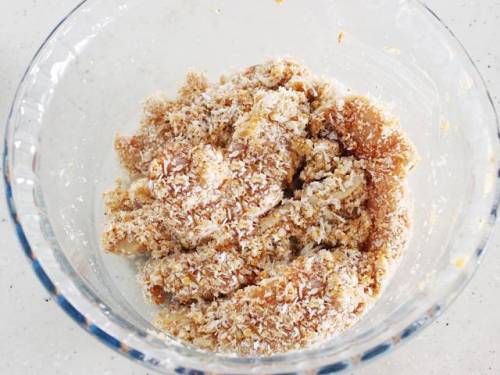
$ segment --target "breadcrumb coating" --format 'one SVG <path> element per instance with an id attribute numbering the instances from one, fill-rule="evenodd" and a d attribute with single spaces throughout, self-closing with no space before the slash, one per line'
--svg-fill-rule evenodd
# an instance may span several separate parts
<path id="1" fill-rule="evenodd" d="M 104 194 L 107 219 L 102 236 L 103 247 L 110 252 L 127 256 L 148 257 L 138 276 L 147 300 L 162 307 L 154 323 L 160 330 L 202 349 L 246 355 L 270 355 L 308 346 L 321 339 L 340 333 L 354 324 L 379 296 L 388 277 L 405 247 L 410 220 L 405 200 L 405 179 L 415 160 L 415 151 L 395 120 L 364 96 L 339 96 L 333 85 L 296 62 L 278 58 L 220 78 L 219 83 L 211 83 L 200 73 L 190 72 L 176 99 L 172 100 L 159 94 L 146 99 L 142 124 L 132 137 L 117 136 L 114 147 L 131 181 L 118 181 L 116 188 Z"/>

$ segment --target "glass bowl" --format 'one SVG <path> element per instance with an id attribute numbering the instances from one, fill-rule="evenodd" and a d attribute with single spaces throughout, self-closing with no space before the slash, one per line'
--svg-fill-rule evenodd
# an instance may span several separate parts
<path id="1" fill-rule="evenodd" d="M 473 62 L 450 31 L 425 5 L 417 1 L 372 0 L 364 2 L 317 0 L 312 7 L 310 1 L 162 0 L 83 0 L 52 32 L 32 60 L 19 86 L 8 121 L 4 159 L 4 172 L 8 202 L 19 239 L 38 277 L 59 304 L 80 326 L 109 346 L 138 362 L 164 373 L 333 373 L 352 368 L 393 349 L 430 323 L 457 296 L 477 268 L 498 210 L 498 123 L 490 97 Z M 143 302 L 131 262 L 102 252 L 98 241 L 103 215 L 101 193 L 112 186 L 119 171 L 112 145 L 115 132 L 128 133 L 138 126 L 143 99 L 160 89 L 173 96 L 190 67 L 204 71 L 213 79 L 229 69 L 245 67 L 275 56 L 289 56 L 303 62 L 316 73 L 336 78 L 357 93 L 372 95 L 401 119 L 401 124 L 416 145 L 421 160 L 410 176 L 409 185 L 414 207 L 413 236 L 397 270 L 379 302 L 352 329 L 313 348 L 269 357 L 242 358 L 200 351 L 168 338 L 161 339 L 149 322 L 154 310 Z"/>

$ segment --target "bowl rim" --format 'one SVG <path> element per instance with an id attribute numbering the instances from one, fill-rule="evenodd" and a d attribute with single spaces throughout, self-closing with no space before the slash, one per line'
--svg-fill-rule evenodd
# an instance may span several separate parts
<path id="1" fill-rule="evenodd" d="M 10 147 L 9 131 L 13 126 L 12 121 L 14 112 L 17 104 L 21 98 L 21 88 L 25 85 L 27 76 L 37 61 L 40 54 L 62 25 L 85 4 L 91 0 L 82 0 L 65 16 L 61 19 L 44 40 L 32 58 L 18 85 L 7 117 L 4 141 L 3 164 L 3 174 L 8 211 L 22 249 L 27 257 L 40 281 L 60 307 L 81 327 L 103 343 L 122 355 L 158 371 L 167 371 L 171 370 L 177 373 L 189 373 L 204 374 L 204 369 L 190 369 L 178 366 L 170 368 L 164 367 L 160 360 L 148 356 L 144 353 L 109 333 L 103 325 L 91 321 L 72 304 L 71 298 L 59 292 L 54 283 L 45 271 L 33 250 L 25 230 L 20 221 L 18 215 L 11 182 L 14 174 L 12 165 L 9 161 Z M 318 368 L 304 367 L 299 370 L 315 370 L 315 373 L 324 374 L 343 372 L 359 364 L 368 362 L 399 346 L 434 321 L 458 296 L 470 281 L 477 270 L 484 253 L 497 218 L 497 213 L 500 200 L 500 171 L 496 177 L 493 192 L 493 201 L 488 219 L 478 238 L 478 247 L 476 251 L 476 257 L 467 261 L 467 266 L 473 271 L 465 274 L 460 284 L 443 299 L 434 303 L 425 313 L 390 338 L 362 352 L 335 362 L 323 365 Z M 484 91 L 492 113 L 497 132 L 497 150 L 500 137 L 500 124 L 498 114 L 491 96 L 484 79 L 475 63 L 463 45 L 450 28 L 444 23 L 440 17 L 421 0 L 411 0 L 436 21 L 440 24 L 443 33 L 447 33 L 452 38 L 471 65 L 472 69 L 480 80 L 478 90 Z M 266 357 L 223 357 L 219 358 L 233 360 L 238 364 L 249 364 L 248 360 L 262 360 Z M 269 357 L 274 359 L 285 358 L 293 353 Z M 71 278 L 66 273 L 67 281 L 73 285 Z M 92 296 L 96 302 L 102 303 L 97 296 Z M 89 291 L 83 291 L 84 296 Z M 498 160 L 496 164 L 498 172 Z M 147 332 L 144 337 L 148 336 Z"/>

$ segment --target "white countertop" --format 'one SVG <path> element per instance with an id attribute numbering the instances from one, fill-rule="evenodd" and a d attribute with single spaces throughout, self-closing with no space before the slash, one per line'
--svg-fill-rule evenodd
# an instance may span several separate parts
<path id="1" fill-rule="evenodd" d="M 82 330 L 50 299 L 25 260 L 7 214 L 2 183 L 0 196 L 0 302 L 0 374 L 116 374 L 127 375 L 152 373 L 109 349 Z M 500 226 L 498 222 L 482 265 L 472 281 L 456 302 L 431 326 L 403 347 L 355 372 L 356 375 L 403 374 L 407 375 L 436 374 L 445 375 L 500 374 Z M 2 0 L 0 4 L 0 128 L 3 144 L 3 129 L 15 89 L 28 63 L 38 47 L 52 28 L 79 0 Z M 427 0 L 430 7 L 448 24 L 465 46 L 480 69 L 492 94 L 496 106 L 500 111 L 500 0 Z"/>

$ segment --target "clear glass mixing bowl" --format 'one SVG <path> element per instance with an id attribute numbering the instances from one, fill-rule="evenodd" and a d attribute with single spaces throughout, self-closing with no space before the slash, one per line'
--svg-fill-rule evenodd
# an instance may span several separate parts
<path id="1" fill-rule="evenodd" d="M 19 238 L 36 274 L 65 311 L 82 327 L 122 354 L 164 373 L 332 373 L 354 367 L 396 347 L 434 319 L 457 296 L 477 267 L 496 216 L 498 201 L 498 123 L 490 97 L 475 66 L 454 36 L 426 6 L 417 1 L 371 0 L 362 2 L 347 0 L 242 1 L 231 0 L 89 0 L 83 2 L 56 27 L 34 57 L 18 89 L 9 118 L 6 140 L 4 172 L 8 202 Z M 356 93 L 369 94 L 386 104 L 401 120 L 401 124 L 416 145 L 421 159 L 409 178 L 414 205 L 413 236 L 398 270 L 379 302 L 354 328 L 316 348 L 265 358 L 242 358 L 199 351 L 169 339 L 159 339 L 149 321 L 155 310 L 142 301 L 132 264 L 123 259 L 102 253 L 98 239 L 102 221 L 101 192 L 113 186 L 114 178 L 120 174 L 112 147 L 114 134 L 131 132 L 138 124 L 143 99 L 159 89 L 173 95 L 190 67 L 205 71 L 212 79 L 232 68 L 240 68 L 278 56 L 289 56 L 302 61 L 316 73 L 337 78 Z"/>

